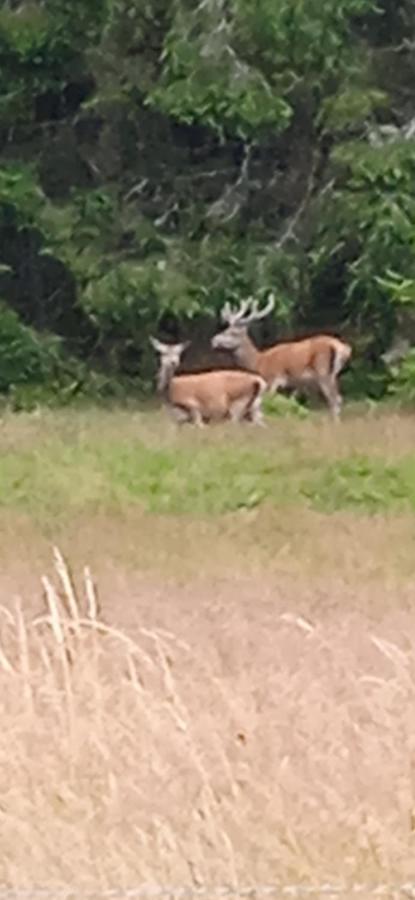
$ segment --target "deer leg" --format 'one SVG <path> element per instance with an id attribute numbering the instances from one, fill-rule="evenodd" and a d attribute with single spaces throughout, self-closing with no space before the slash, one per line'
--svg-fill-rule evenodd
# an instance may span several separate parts
<path id="1" fill-rule="evenodd" d="M 271 381 L 268 386 L 268 392 L 272 395 L 276 394 L 279 391 L 287 387 L 287 378 L 283 375 L 278 376 Z"/>
<path id="2" fill-rule="evenodd" d="M 328 377 L 320 378 L 318 382 L 320 390 L 326 401 L 334 421 L 338 421 L 340 416 L 342 403 L 342 399 L 336 383 L 335 379 Z"/>
<path id="3" fill-rule="evenodd" d="M 262 409 L 262 392 L 259 396 L 255 396 L 253 400 L 236 401 L 231 407 L 229 411 L 229 417 L 232 423 L 244 422 L 245 421 L 257 425 L 264 425 Z"/>
<path id="4" fill-rule="evenodd" d="M 191 407 L 189 410 L 190 422 L 197 427 L 201 428 L 204 427 L 203 417 L 199 408 L 195 407 Z"/>
<path id="5" fill-rule="evenodd" d="M 236 401 L 230 406 L 228 414 L 229 420 L 234 424 L 241 422 L 245 417 L 246 419 L 247 409 L 245 401 Z"/>
<path id="6" fill-rule="evenodd" d="M 262 408 L 263 396 L 266 389 L 265 383 L 261 385 L 257 383 L 252 396 L 245 409 L 244 418 L 252 424 L 255 425 L 265 427 L 265 423 Z"/>
<path id="7" fill-rule="evenodd" d="M 173 415 L 178 425 L 183 425 L 187 423 L 192 424 L 198 427 L 203 427 L 204 425 L 202 416 L 198 408 L 183 406 L 177 404 L 172 408 Z"/>
<path id="8" fill-rule="evenodd" d="M 262 397 L 257 398 L 250 404 L 245 413 L 245 419 L 252 424 L 263 427 L 266 425 L 262 409 Z"/>
<path id="9" fill-rule="evenodd" d="M 189 414 L 187 408 L 177 405 L 173 405 L 170 410 L 172 416 L 175 422 L 180 426 L 182 426 L 190 421 Z"/>

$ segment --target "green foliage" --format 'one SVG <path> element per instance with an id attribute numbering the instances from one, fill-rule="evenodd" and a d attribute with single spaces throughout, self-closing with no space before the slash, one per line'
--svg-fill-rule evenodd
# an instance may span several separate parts
<path id="1" fill-rule="evenodd" d="M 383 277 L 378 276 L 377 281 L 380 287 L 385 290 L 388 294 L 392 303 L 397 307 L 411 307 L 415 305 L 415 277 L 405 277 L 400 273 L 388 268 Z"/>
<path id="2" fill-rule="evenodd" d="M 387 392 L 391 379 L 390 372 L 379 364 L 376 366 L 367 364 L 363 355 L 352 363 L 354 364 L 341 376 L 342 393 L 349 400 L 357 400 L 362 397 L 366 398 L 369 403 L 381 400 Z"/>
<path id="3" fill-rule="evenodd" d="M 395 398 L 399 402 L 405 405 L 408 404 L 413 406 L 415 402 L 415 351 L 411 350 L 399 365 L 390 367 L 391 380 L 389 386 L 389 394 Z"/>
<path id="4" fill-rule="evenodd" d="M 237 63 L 231 51 L 226 49 L 220 60 L 216 54 L 212 58 L 204 59 L 201 42 L 195 41 L 189 49 L 187 36 L 171 39 L 171 45 L 166 47 L 166 61 L 163 80 L 150 96 L 148 102 L 174 117 L 186 123 L 200 122 L 222 133 L 235 134 L 245 138 L 254 137 L 260 128 L 269 127 L 283 128 L 290 122 L 291 109 L 284 99 L 275 95 L 263 75 L 248 64 Z"/>
<path id="5" fill-rule="evenodd" d="M 69 77 L 73 78 L 86 71 L 81 54 L 83 49 L 96 42 L 110 8 L 105 0 L 47 0 L 45 3 L 26 3 L 17 9 L 3 8 L 0 12 L 0 120 L 10 125 L 20 121 L 25 123 L 34 117 L 34 102 L 37 96 L 48 90 L 61 91 Z"/>
<path id="6" fill-rule="evenodd" d="M 60 364 L 60 346 L 58 341 L 55 337 L 40 338 L 32 330 L 21 323 L 17 315 L 1 303 L 0 310 L 0 391 L 10 390 L 16 385 L 28 383 L 44 383 L 53 379 Z"/>
<path id="7" fill-rule="evenodd" d="M 359 253 L 350 264 L 351 277 L 346 296 L 349 309 L 356 308 L 356 296 L 360 298 L 358 315 L 375 323 L 384 335 L 388 335 L 394 316 L 389 293 L 382 290 L 382 276 L 392 267 L 404 275 L 414 271 L 415 257 L 415 201 L 413 195 L 413 181 L 415 174 L 415 154 L 407 143 L 390 148 L 389 152 L 373 150 L 357 160 L 351 181 L 351 189 L 356 191 L 358 196 L 364 193 L 364 202 L 359 204 L 355 223 L 359 236 Z"/>
<path id="8" fill-rule="evenodd" d="M 35 176 L 33 169 L 20 165 L 10 164 L 0 168 L 0 225 L 14 225 L 18 227 L 36 222 L 44 204 L 44 196 Z"/>
<path id="9" fill-rule="evenodd" d="M 399 141 L 387 146 L 375 147 L 353 143 L 342 146 L 337 150 L 336 158 L 343 174 L 318 217 L 314 248 L 309 255 L 316 287 L 336 257 L 342 261 L 346 286 L 344 291 L 343 310 L 350 322 L 362 332 L 369 332 L 384 350 L 396 325 L 396 294 L 392 298 L 388 274 L 392 268 L 395 272 L 399 283 L 415 272 L 415 202 L 413 194 L 413 182 L 415 174 L 415 156 L 411 142 Z"/>
<path id="10" fill-rule="evenodd" d="M 358 127 L 364 128 L 366 122 L 370 121 L 377 110 L 383 110 L 388 108 L 388 98 L 384 91 L 365 85 L 359 85 L 347 84 L 337 93 L 328 97 L 326 101 L 322 103 L 321 117 L 326 129 L 336 132 Z"/>
<path id="11" fill-rule="evenodd" d="M 150 102 L 183 122 L 202 122 L 223 133 L 236 134 L 246 138 L 258 139 L 264 129 L 285 129 L 291 120 L 293 111 L 290 95 L 294 86 L 307 81 L 306 89 L 309 96 L 313 90 L 320 92 L 328 85 L 330 92 L 350 61 L 348 38 L 352 18 L 374 9 L 374 0 L 330 0 L 302 3 L 289 0 L 276 4 L 270 0 L 262 0 L 254 5 L 248 0 L 234 0 L 228 17 L 220 2 L 201 3 L 194 10 L 184 1 L 176 3 L 176 13 L 164 44 L 162 78 L 151 94 Z"/>
<path id="12" fill-rule="evenodd" d="M 407 101 L 415 75 L 410 48 L 415 37 L 415 16 L 408 0 L 391 5 L 381 0 L 245 0 L 193 2 L 178 0 L 31 0 L 0 9 L 0 288 L 4 301 L 46 332 L 51 321 L 63 339 L 65 356 L 76 354 L 74 382 L 105 378 L 121 384 L 125 376 L 138 376 L 146 387 L 151 373 L 147 334 L 160 326 L 197 336 L 201 321 L 214 320 L 224 301 L 237 302 L 251 293 L 260 299 L 273 289 L 277 299 L 274 321 L 264 323 L 268 339 L 294 334 L 298 326 L 353 335 L 354 365 L 343 381 L 351 397 L 366 394 L 375 399 L 410 382 L 409 363 L 401 368 L 398 382 L 379 360 L 398 329 L 402 308 L 415 320 L 414 194 L 415 159 Z M 274 414 L 284 415 L 286 400 L 276 400 Z M 391 53 L 396 64 L 392 78 Z"/>
<path id="13" fill-rule="evenodd" d="M 263 407 L 264 413 L 268 416 L 279 418 L 293 417 L 300 419 L 307 418 L 309 413 L 306 407 L 300 404 L 296 398 L 292 396 L 287 396 L 280 394 L 266 394 L 264 398 Z"/>
<path id="14" fill-rule="evenodd" d="M 360 508 L 374 513 L 396 506 L 409 504 L 415 509 L 415 467 L 413 458 L 404 460 L 398 465 L 391 465 L 382 460 L 365 457 L 355 457 L 331 464 L 323 472 L 319 472 L 311 485 L 306 485 L 302 490 L 317 508 L 332 512 L 344 508 Z"/>
<path id="15" fill-rule="evenodd" d="M 284 127 L 290 119 L 291 111 L 287 102 L 273 91 L 270 83 L 260 70 L 245 59 L 239 59 L 232 45 L 232 26 L 223 15 L 221 4 L 200 4 L 192 13 L 187 3 L 178 3 L 173 24 L 166 38 L 163 51 L 163 77 L 149 97 L 150 102 L 174 117 L 187 123 L 201 122 L 223 133 L 235 133 L 244 137 L 253 136 L 263 127 Z"/>
<path id="16" fill-rule="evenodd" d="M 350 28 L 357 18 L 375 9 L 377 4 L 372 0 L 286 0 L 276 4 L 271 0 L 261 0 L 255 5 L 248 0 L 237 0 L 234 5 L 237 22 L 236 29 L 241 43 L 248 53 L 252 53 L 252 42 L 259 51 L 263 64 L 270 68 L 289 85 L 307 79 L 310 87 L 331 88 L 333 77 L 338 78 L 344 67 L 348 67 L 355 48 L 350 45 Z"/>

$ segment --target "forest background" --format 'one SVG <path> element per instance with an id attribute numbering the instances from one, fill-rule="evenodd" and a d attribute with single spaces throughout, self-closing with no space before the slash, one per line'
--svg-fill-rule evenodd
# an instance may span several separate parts
<path id="1" fill-rule="evenodd" d="M 415 342 L 415 4 L 408 0 L 140 0 L 3 0 L 0 18 L 0 390 L 14 409 L 30 407 L 40 399 L 62 403 L 78 395 L 120 398 L 153 390 L 154 359 L 147 337 L 155 332 L 164 339 L 193 338 L 193 346 L 184 364 L 191 369 L 229 362 L 208 350 L 222 302 L 276 293 L 276 314 L 253 333 L 261 344 L 326 329 L 354 343 L 354 363 L 343 379 L 346 396 L 379 399 L 395 394 L 405 402 L 415 397 L 415 351 L 408 351 L 399 365 L 386 364 L 383 354 L 394 343 Z"/>

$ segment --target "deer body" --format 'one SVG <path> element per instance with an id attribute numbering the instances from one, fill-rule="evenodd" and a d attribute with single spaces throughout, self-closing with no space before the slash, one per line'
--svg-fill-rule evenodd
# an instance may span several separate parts
<path id="1" fill-rule="evenodd" d="M 337 382 L 337 377 L 351 357 L 352 350 L 350 346 L 333 336 L 323 334 L 300 340 L 277 344 L 268 349 L 262 351 L 258 349 L 248 335 L 248 325 L 252 322 L 263 318 L 273 307 L 275 299 L 271 296 L 267 305 L 263 310 L 259 311 L 256 303 L 245 301 L 237 312 L 231 310 L 228 303 L 222 311 L 222 317 L 228 326 L 223 332 L 219 332 L 212 340 L 213 348 L 231 351 L 238 364 L 260 374 L 266 382 L 268 391 L 273 392 L 286 388 L 307 389 L 317 388 L 324 397 L 333 416 L 338 418 L 341 408 L 341 397 Z"/>
<path id="2" fill-rule="evenodd" d="M 168 407 L 179 423 L 190 422 L 200 427 L 206 422 L 223 420 L 228 418 L 235 422 L 245 419 L 255 424 L 262 424 L 262 397 L 267 387 L 265 380 L 257 373 L 234 370 L 218 370 L 194 374 L 175 374 L 186 344 L 166 345 L 152 338 L 151 342 L 160 355 L 160 367 L 158 375 L 158 389 Z"/>

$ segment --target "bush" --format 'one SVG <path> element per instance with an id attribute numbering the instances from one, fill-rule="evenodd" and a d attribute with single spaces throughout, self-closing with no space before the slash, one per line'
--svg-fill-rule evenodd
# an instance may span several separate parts
<path id="1" fill-rule="evenodd" d="M 308 409 L 303 405 L 293 396 L 288 396 L 281 394 L 266 394 L 263 403 L 263 408 L 266 415 L 277 417 L 286 417 L 293 416 L 297 418 L 307 418 L 308 414 Z"/>
<path id="2" fill-rule="evenodd" d="M 406 356 L 400 364 L 396 366 L 391 366 L 390 370 L 392 379 L 389 389 L 389 393 L 399 402 L 406 404 L 413 404 L 415 401 L 415 350 L 410 350 Z"/>
<path id="3" fill-rule="evenodd" d="M 23 324 L 16 313 L 3 304 L 0 304 L 0 391 L 6 392 L 16 385 L 28 383 L 43 383 L 56 377 L 62 362 L 60 340 L 55 337 L 40 337 L 30 328 Z"/>

